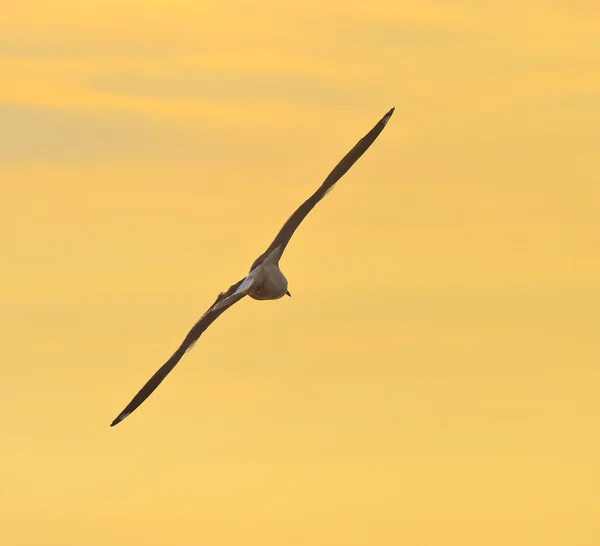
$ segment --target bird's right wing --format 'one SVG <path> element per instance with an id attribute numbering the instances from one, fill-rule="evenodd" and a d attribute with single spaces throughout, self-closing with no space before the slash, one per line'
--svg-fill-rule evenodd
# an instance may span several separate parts
<path id="1" fill-rule="evenodd" d="M 274 259 L 274 264 L 278 262 L 293 234 L 303 220 L 319 201 L 332 190 L 334 186 L 341 178 L 368 149 L 383 130 L 394 112 L 393 107 L 344 157 L 331 172 L 322 184 L 290 217 L 283 226 L 267 250 L 255 260 L 251 268 L 252 271 L 259 265 L 279 246 L 278 250 Z"/>
<path id="2" fill-rule="evenodd" d="M 248 288 L 251 284 L 254 274 L 250 273 L 247 277 L 234 284 L 225 292 L 220 294 L 210 308 L 198 321 L 189 332 L 180 346 L 166 363 L 155 373 L 111 424 L 110 427 L 114 426 L 123 420 L 142 404 L 159 385 L 177 364 L 186 352 L 190 350 L 205 330 L 226 310 L 245 296 Z"/>

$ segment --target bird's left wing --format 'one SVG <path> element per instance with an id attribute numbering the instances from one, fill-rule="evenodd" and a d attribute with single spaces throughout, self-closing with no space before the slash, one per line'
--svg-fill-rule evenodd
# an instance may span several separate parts
<path id="1" fill-rule="evenodd" d="M 322 184 L 287 220 L 267 250 L 255 260 L 251 267 L 251 271 L 264 262 L 266 258 L 276 249 L 275 255 L 272 257 L 273 263 L 277 264 L 293 234 L 303 220 L 319 201 L 329 193 L 340 179 L 370 147 L 383 130 L 394 112 L 394 107 L 384 115 L 384 116 L 343 158 L 330 173 Z"/>
<path id="2" fill-rule="evenodd" d="M 159 385 L 177 364 L 186 352 L 190 350 L 205 330 L 226 310 L 245 296 L 254 276 L 254 271 L 245 278 L 233 285 L 225 292 L 220 294 L 210 308 L 198 321 L 189 332 L 180 346 L 171 357 L 150 379 L 135 396 L 122 412 L 113 421 L 110 426 L 114 426 L 123 420 L 142 404 Z"/>

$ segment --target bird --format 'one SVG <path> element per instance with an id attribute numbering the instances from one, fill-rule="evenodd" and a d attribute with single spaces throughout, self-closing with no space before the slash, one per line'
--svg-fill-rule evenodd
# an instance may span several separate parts
<path id="1" fill-rule="evenodd" d="M 181 344 L 169 359 L 146 383 L 117 417 L 111 423 L 111 428 L 121 422 L 140 406 L 154 391 L 183 357 L 195 344 L 207 328 L 224 312 L 247 295 L 256 300 L 276 300 L 286 295 L 291 297 L 287 279 L 279 267 L 279 262 L 293 234 L 311 210 L 333 189 L 336 184 L 373 143 L 384 129 L 394 112 L 393 107 L 342 159 L 331 172 L 317 190 L 289 217 L 267 249 L 253 262 L 248 275 L 231 286 L 225 292 L 221 292 L 211 306 L 193 326 Z"/>

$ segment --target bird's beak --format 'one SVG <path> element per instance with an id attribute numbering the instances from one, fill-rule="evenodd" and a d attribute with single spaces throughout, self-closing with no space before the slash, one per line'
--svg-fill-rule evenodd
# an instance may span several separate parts
<path id="1" fill-rule="evenodd" d="M 291 297 L 292 296 L 290 292 L 288 290 L 286 293 L 287 296 Z"/>

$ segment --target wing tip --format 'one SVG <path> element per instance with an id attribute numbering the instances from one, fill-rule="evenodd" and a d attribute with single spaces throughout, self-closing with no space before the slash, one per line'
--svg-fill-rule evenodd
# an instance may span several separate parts
<path id="1" fill-rule="evenodd" d="M 131 412 L 126 412 L 128 413 L 123 413 L 116 417 L 110 425 L 110 427 L 114 427 L 115 426 L 125 419 Z"/>
<path id="2" fill-rule="evenodd" d="M 384 127 L 386 126 L 389 120 L 393 114 L 395 110 L 395 107 L 392 107 L 389 112 L 387 112 L 384 116 L 381 121 Z"/>

